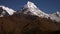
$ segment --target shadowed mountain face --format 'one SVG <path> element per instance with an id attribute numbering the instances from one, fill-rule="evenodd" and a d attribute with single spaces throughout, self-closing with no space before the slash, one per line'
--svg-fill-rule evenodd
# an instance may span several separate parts
<path id="1" fill-rule="evenodd" d="M 60 24 L 59 24 L 56 22 L 52 21 L 49 19 L 44 18 L 40 18 L 36 16 L 29 15 L 23 14 L 16 14 L 14 15 L 5 17 L 1 17 L 0 20 L 0 34 L 45 34 L 56 33 L 53 31 L 57 31 L 60 30 Z"/>

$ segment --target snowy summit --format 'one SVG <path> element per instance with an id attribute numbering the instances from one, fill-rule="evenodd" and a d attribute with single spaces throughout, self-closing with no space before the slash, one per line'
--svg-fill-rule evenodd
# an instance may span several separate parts
<path id="1" fill-rule="evenodd" d="M 29 1 L 28 0 L 27 5 L 26 3 L 21 11 L 21 13 L 33 15 L 34 15 L 44 18 L 42 17 L 48 18 L 49 16 L 49 15 L 43 12 L 39 9 L 37 7 L 35 4 Z"/>
<path id="2" fill-rule="evenodd" d="M 14 12 L 17 12 L 13 10 L 13 9 L 6 7 L 2 5 L 0 5 L 0 17 L 9 15 L 13 15 Z"/>

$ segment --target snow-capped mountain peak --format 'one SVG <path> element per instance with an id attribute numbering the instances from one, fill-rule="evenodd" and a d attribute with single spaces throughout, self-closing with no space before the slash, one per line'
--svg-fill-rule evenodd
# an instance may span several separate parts
<path id="1" fill-rule="evenodd" d="M 35 15 L 41 17 L 47 17 L 47 19 L 49 15 L 45 13 L 39 9 L 37 7 L 35 4 L 29 1 L 28 0 L 27 4 L 25 4 L 23 8 L 20 12 L 26 14 Z"/>
<path id="2" fill-rule="evenodd" d="M 6 7 L 2 5 L 0 5 L 0 17 L 2 15 L 6 15 L 6 13 L 10 15 L 13 15 L 14 12 L 17 12 L 12 9 L 7 7 Z"/>
<path id="3" fill-rule="evenodd" d="M 56 14 L 59 18 L 60 16 L 60 12 L 57 11 Z"/>
<path id="4" fill-rule="evenodd" d="M 13 9 L 6 7 L 1 5 L 0 7 L 2 7 L 2 9 L 6 10 L 9 14 L 10 15 L 14 14 L 12 13 L 15 12 Z"/>
<path id="5" fill-rule="evenodd" d="M 49 18 L 58 22 L 60 22 L 60 12 L 56 11 L 58 12 L 48 15 L 51 17 Z"/>
<path id="6" fill-rule="evenodd" d="M 29 1 L 28 0 L 27 5 L 29 8 L 38 8 L 33 4 L 35 3 L 33 3 Z"/>

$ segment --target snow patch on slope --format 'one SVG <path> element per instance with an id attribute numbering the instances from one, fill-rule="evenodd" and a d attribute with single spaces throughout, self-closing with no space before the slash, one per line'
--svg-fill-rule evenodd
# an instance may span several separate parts
<path id="1" fill-rule="evenodd" d="M 50 14 L 50 19 L 54 20 L 58 22 L 60 22 L 60 12 L 55 12 L 57 13 Z"/>

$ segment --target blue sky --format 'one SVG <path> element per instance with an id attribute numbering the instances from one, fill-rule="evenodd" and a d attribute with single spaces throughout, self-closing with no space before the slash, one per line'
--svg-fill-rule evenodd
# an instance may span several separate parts
<path id="1" fill-rule="evenodd" d="M 13 9 L 17 11 L 18 10 L 22 7 L 28 2 L 26 1 L 30 1 L 34 3 L 35 3 L 36 6 L 41 10 L 47 13 L 53 13 L 57 11 L 60 11 L 60 0 L 0 0 L 0 5 L 3 5 Z"/>

